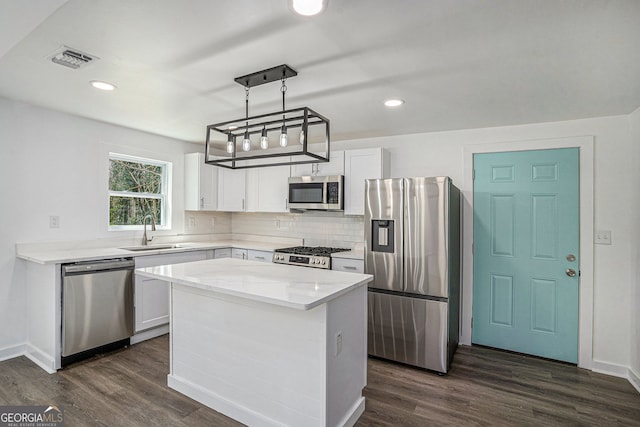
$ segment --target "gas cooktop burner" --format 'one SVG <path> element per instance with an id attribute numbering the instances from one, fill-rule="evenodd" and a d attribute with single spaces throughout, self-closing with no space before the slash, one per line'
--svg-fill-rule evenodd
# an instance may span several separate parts
<path id="1" fill-rule="evenodd" d="M 344 248 L 320 247 L 297 246 L 289 248 L 276 249 L 275 252 L 287 253 L 299 255 L 325 256 L 329 256 L 333 253 L 341 252 L 351 250 Z"/>
<path id="2" fill-rule="evenodd" d="M 331 254 L 351 250 L 345 248 L 315 247 L 297 246 L 299 247 L 284 248 L 275 250 L 273 258 L 273 262 L 278 263 L 318 268 L 331 269 Z"/>

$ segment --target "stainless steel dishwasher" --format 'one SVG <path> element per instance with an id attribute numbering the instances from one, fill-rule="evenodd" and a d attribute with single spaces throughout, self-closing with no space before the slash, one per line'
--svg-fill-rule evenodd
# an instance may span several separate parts
<path id="1" fill-rule="evenodd" d="M 133 335 L 134 321 L 133 296 L 133 277 L 134 263 L 133 259 L 112 259 L 106 260 L 62 265 L 63 292 L 62 299 L 62 364 L 63 366 L 101 351 L 106 351 L 129 344 L 129 338 Z"/>

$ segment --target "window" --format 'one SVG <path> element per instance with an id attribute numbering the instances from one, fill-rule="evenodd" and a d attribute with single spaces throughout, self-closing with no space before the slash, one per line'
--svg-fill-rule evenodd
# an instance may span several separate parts
<path id="1" fill-rule="evenodd" d="M 109 230 L 126 229 L 140 229 L 143 223 L 144 217 L 149 214 L 153 216 L 159 228 L 170 228 L 169 224 L 168 187 L 171 164 L 167 162 L 136 157 L 113 153 L 109 153 Z"/>

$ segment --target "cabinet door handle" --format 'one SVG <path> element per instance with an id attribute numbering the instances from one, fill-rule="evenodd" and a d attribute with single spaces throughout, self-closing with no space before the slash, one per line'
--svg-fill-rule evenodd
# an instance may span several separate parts
<path id="1" fill-rule="evenodd" d="M 265 259 L 264 256 L 255 256 L 256 259 L 264 260 Z"/>
<path id="2" fill-rule="evenodd" d="M 357 270 L 357 267 L 345 265 L 346 266 L 343 266 L 344 269 L 349 270 Z"/>
<path id="3" fill-rule="evenodd" d="M 201 201 L 200 206 L 202 209 L 204 206 L 204 197 L 201 197 Z"/>
<path id="4" fill-rule="evenodd" d="M 285 200 L 285 210 L 288 210 L 288 198 L 283 199 Z"/>
<path id="5" fill-rule="evenodd" d="M 242 211 L 246 210 L 245 209 L 245 200 L 243 197 L 242 202 Z"/>

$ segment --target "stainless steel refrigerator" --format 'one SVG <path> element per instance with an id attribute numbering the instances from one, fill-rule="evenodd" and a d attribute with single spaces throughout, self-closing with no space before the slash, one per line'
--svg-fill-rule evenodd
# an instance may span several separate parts
<path id="1" fill-rule="evenodd" d="M 460 193 L 448 177 L 365 180 L 365 272 L 374 275 L 374 280 L 369 284 L 368 301 L 368 353 L 372 355 L 443 373 L 447 372 L 458 342 L 460 295 Z"/>

